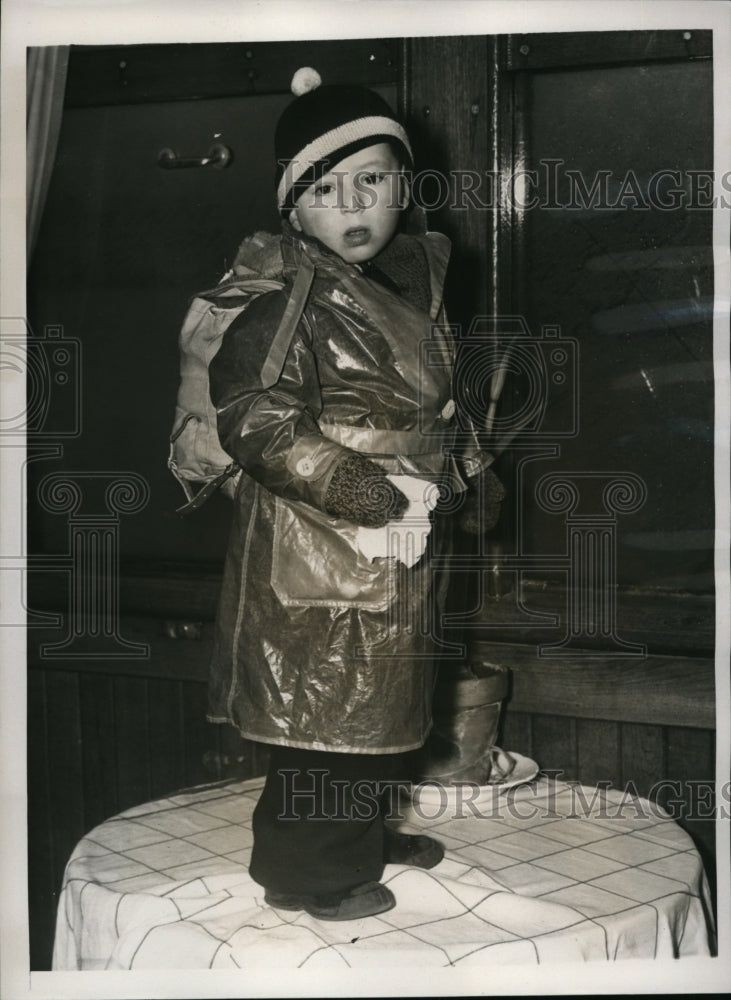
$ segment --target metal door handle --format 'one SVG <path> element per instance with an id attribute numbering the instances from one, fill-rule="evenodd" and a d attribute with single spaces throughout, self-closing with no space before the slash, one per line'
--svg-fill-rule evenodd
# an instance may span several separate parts
<path id="1" fill-rule="evenodd" d="M 219 169 L 225 168 L 232 160 L 233 154 L 230 148 L 220 143 L 215 143 L 209 150 L 205 157 L 181 157 L 172 149 L 168 147 L 162 149 L 158 155 L 157 164 L 166 169 L 173 169 L 197 167 L 213 167 Z"/>

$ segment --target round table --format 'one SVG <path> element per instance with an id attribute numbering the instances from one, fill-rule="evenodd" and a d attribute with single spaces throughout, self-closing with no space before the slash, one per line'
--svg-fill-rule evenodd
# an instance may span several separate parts
<path id="1" fill-rule="evenodd" d="M 521 965 L 576 960 L 705 956 L 712 954 L 713 930 L 708 886 L 702 863 L 688 835 L 658 807 L 616 791 L 539 778 L 535 781 L 479 800 L 468 793 L 461 803 L 407 805 L 400 829 L 428 832 L 443 842 L 447 855 L 430 871 L 388 864 L 382 877 L 396 895 L 397 907 L 383 914 L 351 922 L 321 922 L 302 912 L 278 911 L 264 904 L 263 891 L 248 875 L 252 814 L 264 779 L 203 786 L 128 810 L 96 827 L 79 842 L 68 863 L 58 910 L 53 969 L 225 969 L 266 967 L 318 969 L 399 965 L 476 967 L 493 963 Z"/>

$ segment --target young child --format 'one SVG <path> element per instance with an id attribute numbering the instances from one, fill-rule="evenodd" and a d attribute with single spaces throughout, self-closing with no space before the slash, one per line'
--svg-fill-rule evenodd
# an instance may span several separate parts
<path id="1" fill-rule="evenodd" d="M 245 738 L 270 744 L 270 770 L 253 818 L 254 840 L 250 870 L 270 905 L 339 921 L 389 910 L 396 900 L 380 880 L 385 862 L 433 867 L 444 854 L 433 838 L 399 834 L 384 826 L 383 789 L 408 777 L 404 754 L 422 746 L 429 732 L 444 581 L 436 576 L 430 560 L 449 551 L 448 517 L 436 512 L 426 554 L 411 560 L 382 549 L 374 559 L 365 554 L 362 529 L 408 526 L 412 512 L 425 509 L 405 496 L 415 479 L 433 493 L 435 482 L 464 491 L 466 478 L 477 477 L 482 489 L 491 458 L 474 443 L 458 457 L 447 448 L 455 421 L 450 372 L 452 345 L 437 325 L 443 318 L 441 293 L 449 252 L 449 240 L 438 234 L 407 235 L 403 230 L 412 155 L 409 139 L 387 104 L 376 94 L 361 87 L 321 86 L 313 69 L 295 74 L 305 90 L 285 109 L 276 130 L 277 196 L 283 231 L 275 249 L 245 242 L 238 264 L 260 274 L 283 272 L 285 289 L 262 294 L 232 323 L 209 370 L 221 444 L 242 468 L 218 614 L 210 690 L 210 720 L 234 723 Z M 293 336 L 282 338 L 293 285 L 304 274 L 311 283 L 304 311 Z M 425 364 L 424 345 L 436 351 L 440 362 Z M 502 491 L 492 478 L 491 504 L 498 505 Z"/>

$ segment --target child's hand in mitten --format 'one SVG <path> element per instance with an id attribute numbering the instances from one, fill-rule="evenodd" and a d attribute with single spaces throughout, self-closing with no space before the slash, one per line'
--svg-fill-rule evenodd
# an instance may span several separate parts
<path id="1" fill-rule="evenodd" d="M 459 516 L 459 527 L 468 534 L 478 535 L 491 530 L 496 524 L 500 514 L 502 500 L 506 497 L 504 488 L 492 469 L 488 467 L 476 476 L 470 483 L 466 499 Z"/>
<path id="2" fill-rule="evenodd" d="M 345 458 L 337 465 L 325 495 L 325 511 L 332 516 L 344 518 L 364 527 L 383 528 L 389 521 L 401 519 L 410 504 L 407 497 L 394 485 L 380 466 L 359 454 L 353 454 Z"/>

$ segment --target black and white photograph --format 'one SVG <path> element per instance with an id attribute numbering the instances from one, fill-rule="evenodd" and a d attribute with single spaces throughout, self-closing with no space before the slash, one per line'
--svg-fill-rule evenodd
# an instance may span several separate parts
<path id="1" fill-rule="evenodd" d="M 731 5 L 726 2 L 491 0 L 229 2 L 6 0 L 2 13 L 2 306 L 0 310 L 0 651 L 2 666 L 2 996 L 26 998 L 707 994 L 731 990 L 731 756 L 729 519 L 731 135 Z"/>

